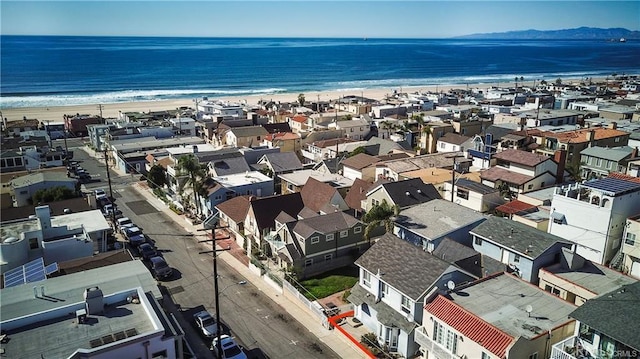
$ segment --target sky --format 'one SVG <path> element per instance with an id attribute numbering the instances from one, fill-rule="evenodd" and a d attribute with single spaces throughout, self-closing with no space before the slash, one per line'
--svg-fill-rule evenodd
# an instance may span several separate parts
<path id="1" fill-rule="evenodd" d="M 14 1 L 0 0 L 0 33 L 4 35 L 77 35 L 102 36 L 283 37 L 444 38 L 472 34 L 524 30 L 555 30 L 585 26 L 607 28 L 618 27 L 640 31 L 640 1 L 549 1 L 545 0 L 527 1 L 517 0 L 485 1 L 427 1 L 304 1 L 165 1 L 159 0 L 133 1 Z"/>

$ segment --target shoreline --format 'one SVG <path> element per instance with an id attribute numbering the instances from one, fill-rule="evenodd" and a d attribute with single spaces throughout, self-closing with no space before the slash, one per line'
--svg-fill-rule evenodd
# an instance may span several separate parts
<path id="1" fill-rule="evenodd" d="M 185 107 L 195 108 L 195 98 L 174 98 L 172 99 L 107 103 L 101 105 L 97 103 L 91 104 L 72 105 L 41 107 L 25 107 L 1 108 L 0 112 L 7 121 L 17 121 L 25 118 L 43 121 L 62 122 L 65 114 L 69 115 L 80 114 L 87 114 L 94 116 L 100 115 L 100 105 L 102 109 L 102 117 L 107 118 L 116 118 L 119 112 L 143 112 L 169 110 Z M 447 92 L 452 89 L 471 89 L 475 88 L 486 89 L 495 87 L 496 83 L 466 83 L 462 84 L 440 84 L 417 86 L 410 86 L 394 88 L 380 88 L 322 91 L 313 91 L 301 92 L 305 97 L 307 101 L 328 101 L 335 100 L 343 96 L 361 96 L 375 100 L 382 100 L 388 95 L 392 94 L 394 90 L 405 93 L 426 92 L 436 93 Z M 235 103 L 257 104 L 261 100 L 271 100 L 277 102 L 296 102 L 299 94 L 289 93 L 277 93 L 272 94 L 230 95 L 208 97 L 212 101 L 221 101 Z M 580 83 L 585 78 L 562 78 L 563 83 Z M 535 80 L 524 80 L 521 86 L 528 87 L 533 86 Z M 604 83 L 606 78 L 592 78 L 593 83 Z M 515 81 L 504 83 L 506 87 L 511 87 Z"/>

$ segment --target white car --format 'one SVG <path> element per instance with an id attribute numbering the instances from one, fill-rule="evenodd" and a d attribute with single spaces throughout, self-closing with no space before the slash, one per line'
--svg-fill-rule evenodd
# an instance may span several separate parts
<path id="1" fill-rule="evenodd" d="M 193 315 L 194 320 L 197 326 L 205 337 L 212 337 L 217 334 L 217 322 L 207 311 L 203 310 Z"/>
<path id="2" fill-rule="evenodd" d="M 222 359 L 247 359 L 247 356 L 242 350 L 232 337 L 228 335 L 221 335 L 220 338 L 222 349 Z M 217 342 L 218 338 L 214 338 L 212 345 L 213 352 L 217 355 Z"/>
<path id="3" fill-rule="evenodd" d="M 130 228 L 135 226 L 135 224 L 127 217 L 123 217 L 116 220 L 116 224 L 117 228 L 120 232 L 124 233 L 125 229 Z"/>
<path id="4" fill-rule="evenodd" d="M 104 198 L 107 198 L 107 195 L 104 189 L 97 189 L 93 191 L 97 200 Z"/>

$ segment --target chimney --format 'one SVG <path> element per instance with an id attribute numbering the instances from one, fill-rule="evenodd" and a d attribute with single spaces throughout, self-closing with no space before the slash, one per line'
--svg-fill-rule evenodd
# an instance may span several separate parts
<path id="1" fill-rule="evenodd" d="M 198 153 L 198 147 L 197 145 L 193 145 L 192 147 L 193 149 L 193 153 L 195 153 L 193 154 Z"/>
<path id="2" fill-rule="evenodd" d="M 617 129 L 617 122 L 614 121 L 610 123 L 608 127 L 610 129 L 615 129 L 613 130 Z"/>
<path id="3" fill-rule="evenodd" d="M 588 147 L 591 147 L 595 138 L 595 129 L 590 129 L 586 134 L 586 138 L 588 142 L 589 142 Z"/>
<path id="4" fill-rule="evenodd" d="M 553 160 L 557 163 L 556 182 L 557 183 L 559 184 L 564 182 L 564 173 L 566 165 L 567 156 L 567 152 L 563 149 L 564 150 L 557 150 L 554 154 Z"/>
<path id="5" fill-rule="evenodd" d="M 43 206 L 39 206 L 35 208 L 35 213 L 36 217 L 40 220 L 40 224 L 42 228 L 43 229 L 47 229 L 51 228 L 51 224 L 50 211 L 48 204 Z"/>
<path id="6" fill-rule="evenodd" d="M 631 159 L 638 157 L 638 147 L 634 147 L 636 148 L 633 148 L 631 155 Z"/>

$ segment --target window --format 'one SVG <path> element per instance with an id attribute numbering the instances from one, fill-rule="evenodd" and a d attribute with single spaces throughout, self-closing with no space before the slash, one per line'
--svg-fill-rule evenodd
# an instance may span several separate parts
<path id="1" fill-rule="evenodd" d="M 389 289 L 388 285 L 385 283 L 381 281 L 380 282 L 380 297 L 383 298 L 388 295 Z"/>
<path id="2" fill-rule="evenodd" d="M 157 359 L 168 358 L 166 349 L 162 351 L 153 353 L 152 355 L 152 359 Z"/>
<path id="3" fill-rule="evenodd" d="M 363 274 L 362 279 L 363 285 L 369 288 L 371 287 L 371 274 L 367 271 L 363 270 Z"/>
<path id="4" fill-rule="evenodd" d="M 481 359 L 491 359 L 490 355 L 484 352 L 482 352 Z"/>
<path id="5" fill-rule="evenodd" d="M 514 262 L 517 263 L 521 262 L 520 261 L 520 255 L 518 255 L 516 254 L 514 258 Z"/>
<path id="6" fill-rule="evenodd" d="M 613 161 L 609 160 L 607 162 L 607 169 L 612 169 L 613 163 Z"/>
<path id="7" fill-rule="evenodd" d="M 340 231 L 340 238 L 343 238 L 348 236 L 348 230 L 344 230 L 346 231 Z"/>
<path id="8" fill-rule="evenodd" d="M 395 327 L 389 327 L 381 325 L 379 331 L 379 338 L 381 342 L 389 347 L 389 349 L 393 350 L 397 349 L 398 342 L 398 338 L 400 329 Z"/>
<path id="9" fill-rule="evenodd" d="M 602 164 L 602 160 L 601 158 L 597 158 L 596 161 L 596 166 L 600 167 Z"/>
<path id="10" fill-rule="evenodd" d="M 362 227 L 358 226 L 356 227 L 354 227 L 354 233 L 361 233 L 362 231 Z"/>
<path id="11" fill-rule="evenodd" d="M 446 339 L 445 346 L 453 355 L 457 354 L 457 349 L 458 335 L 453 332 L 449 330 L 448 329 Z"/>
<path id="12" fill-rule="evenodd" d="M 590 157 L 587 157 L 587 161 L 585 162 L 589 165 L 593 164 L 592 163 L 592 157 L 588 156 Z"/>
<path id="13" fill-rule="evenodd" d="M 533 188 L 533 184 L 529 184 L 527 187 L 528 190 L 531 190 Z"/>
<path id="14" fill-rule="evenodd" d="M 436 321 L 434 321 L 434 332 L 433 337 L 437 343 L 442 343 L 443 341 L 444 332 L 444 328 L 442 324 Z"/>
<path id="15" fill-rule="evenodd" d="M 401 310 L 406 313 L 410 313 L 411 311 L 411 300 L 407 297 L 403 295 L 402 294 L 401 303 Z"/>
<path id="16" fill-rule="evenodd" d="M 326 254 L 325 256 L 324 254 L 324 259 L 325 261 L 329 261 L 333 258 L 333 254 Z"/>
<path id="17" fill-rule="evenodd" d="M 444 142 L 440 142 L 440 148 L 444 149 L 446 146 L 446 145 Z"/>
<path id="18" fill-rule="evenodd" d="M 305 266 L 306 267 L 311 266 L 313 264 L 313 260 L 312 258 L 310 259 L 306 259 L 304 264 Z"/>
<path id="19" fill-rule="evenodd" d="M 319 237 L 317 236 L 313 236 L 315 237 L 311 237 L 311 244 L 315 244 L 319 242 Z"/>
<path id="20" fill-rule="evenodd" d="M 30 249 L 37 249 L 39 248 L 38 239 L 36 238 L 31 238 L 30 237 L 29 242 Z"/>
<path id="21" fill-rule="evenodd" d="M 625 244 L 630 245 L 635 245 L 636 234 L 627 232 L 626 235 L 625 240 Z"/>
<path id="22" fill-rule="evenodd" d="M 614 140 L 614 142 L 618 143 L 619 141 L 620 143 L 620 137 L 616 137 Z"/>
<path id="23" fill-rule="evenodd" d="M 459 336 L 451 330 L 446 330 L 440 322 L 434 321 L 434 332 L 433 337 L 437 343 L 442 345 L 452 353 L 452 354 L 457 355 L 457 344 Z"/>
<path id="24" fill-rule="evenodd" d="M 482 239 L 479 237 L 475 237 L 474 241 L 475 245 L 482 245 Z"/>
<path id="25" fill-rule="evenodd" d="M 579 338 L 586 341 L 591 344 L 593 344 L 595 333 L 594 329 L 590 327 L 583 323 L 580 323 L 579 332 Z"/>
<path id="26" fill-rule="evenodd" d="M 326 241 L 330 241 L 334 240 L 334 235 L 332 232 L 331 234 L 327 234 L 326 237 Z"/>
<path id="27" fill-rule="evenodd" d="M 469 197 L 469 191 L 465 189 L 459 188 L 457 188 L 456 195 L 458 197 L 467 200 Z"/>
<path id="28" fill-rule="evenodd" d="M 529 355 L 528 359 L 538 359 L 538 353 L 536 352 L 534 353 L 530 355 Z"/>

